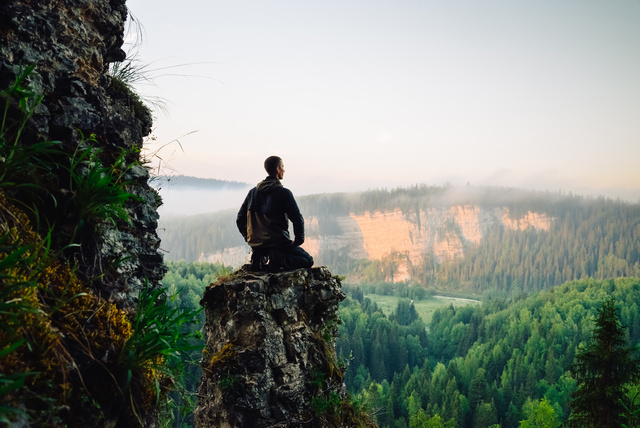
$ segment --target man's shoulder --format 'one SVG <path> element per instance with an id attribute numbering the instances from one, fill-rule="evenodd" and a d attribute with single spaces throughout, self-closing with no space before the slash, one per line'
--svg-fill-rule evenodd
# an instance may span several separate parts
<path id="1" fill-rule="evenodd" d="M 291 190 L 285 187 L 280 187 L 276 190 L 279 192 L 283 195 L 285 195 L 291 198 L 293 198 L 293 194 Z"/>
<path id="2" fill-rule="evenodd" d="M 292 194 L 292 192 L 287 188 L 281 185 L 277 186 L 275 186 L 268 190 L 274 193 L 278 193 L 283 194 L 283 193 Z"/>
<path id="3" fill-rule="evenodd" d="M 257 189 L 258 188 L 254 187 L 250 189 L 247 194 L 245 199 L 248 199 L 252 195 L 256 193 Z"/>

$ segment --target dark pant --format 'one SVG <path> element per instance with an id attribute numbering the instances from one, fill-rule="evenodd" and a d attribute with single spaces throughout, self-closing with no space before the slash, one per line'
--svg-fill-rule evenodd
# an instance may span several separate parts
<path id="1" fill-rule="evenodd" d="M 267 269 L 272 272 L 276 272 L 282 270 L 293 270 L 301 268 L 310 268 L 313 264 L 313 258 L 305 250 L 298 246 L 288 245 L 289 246 L 274 247 L 266 249 L 253 249 L 251 260 L 253 270 L 260 270 Z M 268 258 L 268 265 L 265 265 Z"/>

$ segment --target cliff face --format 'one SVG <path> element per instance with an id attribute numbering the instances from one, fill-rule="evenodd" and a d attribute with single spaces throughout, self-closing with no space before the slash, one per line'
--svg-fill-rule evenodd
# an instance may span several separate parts
<path id="1" fill-rule="evenodd" d="M 207 289 L 201 302 L 206 312 L 205 338 L 206 344 L 202 362 L 203 376 L 198 392 L 199 401 L 195 414 L 196 427 L 311 427 L 334 426 L 332 422 L 345 421 L 345 390 L 342 383 L 343 368 L 339 367 L 334 350 L 334 338 L 339 320 L 337 311 L 339 302 L 344 299 L 339 280 L 332 276 L 326 268 L 320 267 L 276 274 L 255 274 L 242 270 L 233 277 L 213 284 Z M 353 421 L 345 426 L 365 426 L 365 418 L 360 422 Z"/>
<path id="2" fill-rule="evenodd" d="M 432 209 L 406 214 L 400 211 L 367 213 L 363 215 L 353 215 L 349 216 L 357 225 L 362 234 L 363 247 L 368 259 L 382 260 L 395 252 L 404 256 L 399 267 L 399 272 L 393 279 L 402 281 L 410 278 L 408 265 L 419 265 L 427 254 L 432 255 L 438 262 L 464 256 L 465 250 L 469 245 L 478 244 L 489 228 L 497 225 L 514 230 L 523 230 L 529 227 L 541 230 L 549 230 L 550 220 L 547 216 L 530 212 L 522 218 L 517 219 L 511 217 L 507 208 L 483 209 L 477 206 L 454 206 Z"/>
<path id="3" fill-rule="evenodd" d="M 458 205 L 410 212 L 404 212 L 400 210 L 367 212 L 363 214 L 353 214 L 332 219 L 336 227 L 336 232 L 330 235 L 321 235 L 319 225 L 320 218 L 314 217 L 305 219 L 307 238 L 303 246 L 315 259 L 321 259 L 323 252 L 336 252 L 352 259 L 383 260 L 392 256 L 399 264 L 397 271 L 392 280 L 399 281 L 410 279 L 410 267 L 420 265 L 426 257 L 432 257 L 438 262 L 464 256 L 467 248 L 471 245 L 478 244 L 490 228 L 498 226 L 514 230 L 523 230 L 529 227 L 539 230 L 549 230 L 552 219 L 545 214 L 530 212 L 519 218 L 513 217 L 505 206 L 488 209 L 473 205 Z M 203 254 L 201 259 L 235 265 L 245 262 L 249 249 L 244 246 L 231 248 L 219 253 Z"/>
<path id="4" fill-rule="evenodd" d="M 0 144 L 0 330 L 0 379 L 3 389 L 0 419 L 13 421 L 16 426 L 136 426 L 153 423 L 152 407 L 158 375 L 136 346 L 132 324 L 136 299 L 145 282 L 156 288 L 165 271 L 156 231 L 160 198 L 148 184 L 149 174 L 140 155 L 143 138 L 151 129 L 151 113 L 125 85 L 108 74 L 109 63 L 126 59 L 122 47 L 127 8 L 124 0 L 3 0 L 0 4 Z M 156 364 L 162 359 L 154 354 L 152 362 Z"/>
<path id="5" fill-rule="evenodd" d="M 101 162 L 108 164 L 125 152 L 125 161 L 130 167 L 122 178 L 127 181 L 126 190 L 141 198 L 125 207 L 132 222 L 115 224 L 100 224 L 101 232 L 85 240 L 83 249 L 74 255 L 78 262 L 79 273 L 87 278 L 94 278 L 93 283 L 106 295 L 112 295 L 129 305 L 146 279 L 156 285 L 164 274 L 163 259 L 159 251 L 160 241 L 156 233 L 159 199 L 157 192 L 148 186 L 149 172 L 140 164 L 139 151 L 144 138 L 151 130 L 151 113 L 108 75 L 108 63 L 126 59 L 122 47 L 127 10 L 124 0 L 63 0 L 52 2 L 25 0 L 5 0 L 0 5 L 0 90 L 9 87 L 26 66 L 36 66 L 26 80 L 32 91 L 43 96 L 28 125 L 23 144 L 33 144 L 42 141 L 58 141 L 62 150 L 70 157 L 80 149 L 91 145 L 100 152 Z M 75 204 L 69 183 L 60 182 L 57 189 L 52 189 L 58 208 Z M 90 135 L 95 135 L 95 142 L 87 141 Z M 39 207 L 45 213 L 46 207 Z"/>

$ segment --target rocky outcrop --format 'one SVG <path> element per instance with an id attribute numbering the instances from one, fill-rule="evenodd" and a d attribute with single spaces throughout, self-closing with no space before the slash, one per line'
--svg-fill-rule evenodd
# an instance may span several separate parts
<path id="1" fill-rule="evenodd" d="M 125 83 L 109 74 L 109 64 L 126 58 L 122 48 L 127 9 L 124 0 L 1 0 L 0 5 L 0 138 L 0 294 L 3 308 L 0 312 L 0 376 L 3 390 L 0 420 L 12 426 L 128 427 L 157 425 L 157 392 L 167 384 L 156 366 L 167 360 L 138 339 L 146 334 L 143 322 L 135 323 L 136 301 L 146 282 L 153 288 L 159 287 L 165 269 L 156 231 L 160 196 L 148 185 L 149 173 L 140 154 L 144 136 L 151 132 L 151 113 Z M 158 338 L 157 329 L 149 335 Z"/>
<path id="2" fill-rule="evenodd" d="M 273 274 L 255 274 L 242 269 L 230 278 L 221 280 L 207 288 L 201 303 L 206 311 L 205 339 L 206 345 L 202 360 L 203 376 L 198 392 L 199 401 L 195 414 L 196 427 L 309 427 L 340 426 L 338 420 L 346 426 L 364 426 L 364 421 L 349 424 L 345 418 L 348 402 L 342 381 L 343 369 L 338 362 L 334 350 L 334 339 L 339 321 L 338 304 L 344 297 L 339 280 L 323 267 Z"/>
<path id="3" fill-rule="evenodd" d="M 148 186 L 149 173 L 141 164 L 139 153 L 144 138 L 151 130 L 151 114 L 127 88 L 108 74 L 109 63 L 126 59 L 122 48 L 127 10 L 124 0 L 62 0 L 54 2 L 27 0 L 6 0 L 0 3 L 0 90 L 9 87 L 27 66 L 36 66 L 26 80 L 32 91 L 43 96 L 23 136 L 23 145 L 45 141 L 59 141 L 61 149 L 70 157 L 80 148 L 100 149 L 100 161 L 109 167 L 123 152 L 129 169 L 122 179 L 128 182 L 125 189 L 138 197 L 125 207 L 131 220 L 100 224 L 98 233 L 84 240 L 82 249 L 69 256 L 77 259 L 79 274 L 88 279 L 106 296 L 113 296 L 127 306 L 146 280 L 157 285 L 165 272 L 157 234 L 157 209 L 160 199 L 156 191 Z M 61 180 L 57 189 L 50 189 L 55 196 L 56 208 L 71 206 L 75 203 L 68 181 Z M 74 228 L 80 220 L 67 215 L 68 227 Z M 41 213 L 46 213 L 47 207 L 39 207 Z M 52 217 L 58 227 L 62 223 Z M 94 136 L 96 141 L 89 141 L 89 136 Z"/>

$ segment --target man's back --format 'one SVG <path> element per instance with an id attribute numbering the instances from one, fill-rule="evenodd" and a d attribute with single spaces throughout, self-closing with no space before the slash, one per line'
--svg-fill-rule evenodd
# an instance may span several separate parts
<path id="1" fill-rule="evenodd" d="M 241 232 L 246 227 L 246 240 L 251 247 L 271 247 L 281 245 L 290 244 L 291 240 L 288 229 L 288 220 L 291 220 L 294 226 L 294 233 L 297 239 L 304 239 L 304 221 L 296 202 L 290 190 L 284 188 L 278 179 L 268 177 L 250 190 L 238 214 L 238 226 Z"/>
<path id="2" fill-rule="evenodd" d="M 296 202 L 291 192 L 282 186 L 280 181 L 284 176 L 284 166 L 280 157 L 272 156 L 265 160 L 265 169 L 270 175 L 255 187 L 249 191 L 237 215 L 236 224 L 240 232 L 253 251 L 252 256 L 252 268 L 260 269 L 267 258 L 271 270 L 285 269 L 296 269 L 302 267 L 311 267 L 314 259 L 299 246 L 304 242 L 304 221 Z M 293 225 L 295 238 L 292 242 L 288 229 L 290 219 Z"/>

